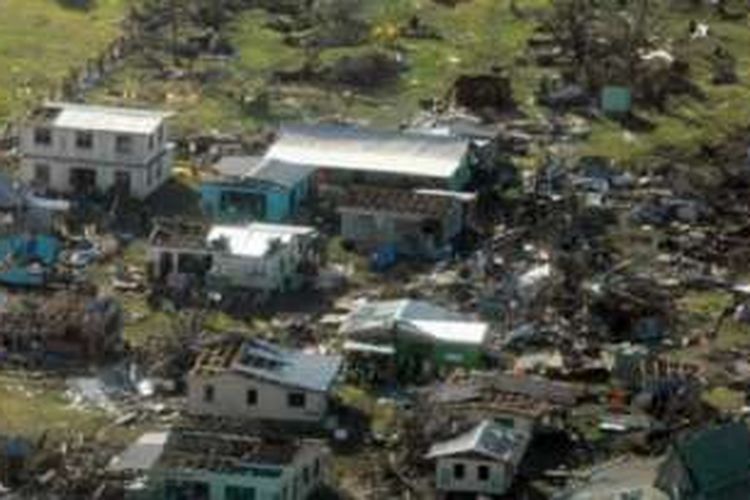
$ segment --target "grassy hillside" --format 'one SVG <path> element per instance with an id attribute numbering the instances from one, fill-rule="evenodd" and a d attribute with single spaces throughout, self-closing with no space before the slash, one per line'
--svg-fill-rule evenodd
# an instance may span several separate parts
<path id="1" fill-rule="evenodd" d="M 640 112 L 641 116 L 652 124 L 654 128 L 646 133 L 627 133 L 617 123 L 605 122 L 597 125 L 586 150 L 595 154 L 606 154 L 630 163 L 636 162 L 645 157 L 668 154 L 673 157 L 691 157 L 696 155 L 703 144 L 715 145 L 750 125 L 750 20 L 722 21 L 708 9 L 702 11 L 686 13 L 671 10 L 665 27 L 667 38 L 666 48 L 677 50 L 688 59 L 691 67 L 691 74 L 705 96 L 705 101 L 683 97 L 672 99 L 665 113 Z M 718 86 L 711 83 L 710 54 L 717 41 L 730 51 L 735 58 L 739 82 L 733 85 Z M 708 23 L 715 40 L 696 40 L 683 42 L 690 19 L 698 19 Z"/>
<path id="2" fill-rule="evenodd" d="M 67 74 L 71 68 L 78 67 L 117 36 L 119 23 L 128 0 L 97 0 L 95 8 L 90 11 L 83 11 L 62 7 L 57 0 L 1 0 L 0 5 L 0 93 L 0 124 L 32 102 L 48 88 Z"/>
<path id="3" fill-rule="evenodd" d="M 486 71 L 495 66 L 504 66 L 512 72 L 516 89 L 523 101 L 530 97 L 530 80 L 537 72 L 535 68 L 515 64 L 535 26 L 531 16 L 516 17 L 511 11 L 509 3 L 492 0 L 473 0 L 451 8 L 427 0 L 385 0 L 371 3 L 364 15 L 375 29 L 402 26 L 413 16 L 419 16 L 420 22 L 442 35 L 440 40 L 397 37 L 386 45 L 374 35 L 358 46 L 323 49 L 317 57 L 325 64 L 340 58 L 376 49 L 390 50 L 397 49 L 404 55 L 405 68 L 397 82 L 371 91 L 347 92 L 340 87 L 306 84 L 268 86 L 267 81 L 274 71 L 300 68 L 306 57 L 304 49 L 285 44 L 283 34 L 269 27 L 272 16 L 263 11 L 255 10 L 244 13 L 227 26 L 226 35 L 236 50 L 236 56 L 227 63 L 205 60 L 198 61 L 199 70 L 211 72 L 218 77 L 200 85 L 186 81 L 166 81 L 156 78 L 142 57 L 134 56 L 126 69 L 118 74 L 92 97 L 99 101 L 129 100 L 164 105 L 182 111 L 177 123 L 183 131 L 219 129 L 226 130 L 241 130 L 281 120 L 332 116 L 343 117 L 385 125 L 393 125 L 412 116 L 421 99 L 445 95 L 455 77 L 464 72 Z M 240 105 L 240 94 L 246 97 L 267 94 L 267 106 L 257 107 Z M 550 0 L 526 0 L 522 10 L 530 12 L 548 6 Z"/>
<path id="4" fill-rule="evenodd" d="M 525 46 L 535 27 L 534 14 L 549 8 L 552 0 L 517 0 L 520 12 L 512 10 L 510 1 L 470 0 L 451 8 L 429 0 L 379 0 L 370 2 L 364 14 L 375 30 L 402 27 L 413 16 L 440 35 L 440 39 L 414 39 L 397 35 L 386 43 L 373 34 L 363 45 L 323 49 L 317 56 L 323 64 L 374 49 L 398 49 L 404 58 L 405 69 L 396 82 L 371 91 L 349 91 L 336 86 L 305 83 L 273 85 L 268 83 L 275 71 L 298 69 L 310 54 L 284 42 L 284 34 L 270 27 L 274 17 L 263 11 L 248 11 L 227 24 L 224 35 L 237 51 L 227 62 L 201 58 L 194 69 L 206 76 L 201 79 L 181 78 L 167 79 L 139 54 L 91 96 L 94 101 L 162 106 L 181 111 L 177 119 L 178 131 L 243 131 L 285 120 L 337 117 L 392 126 L 412 117 L 422 99 L 443 96 L 457 75 L 481 71 L 500 66 L 506 68 L 512 77 L 515 96 L 524 111 L 539 113 L 531 97 L 542 70 L 525 60 Z M 696 81 L 706 96 L 705 102 L 685 97 L 672 99 L 665 114 L 640 110 L 639 115 L 654 126 L 649 132 L 626 131 L 620 124 L 605 120 L 594 122 L 592 137 L 582 148 L 584 152 L 609 155 L 634 164 L 642 158 L 677 150 L 680 155 L 691 156 L 705 143 L 719 142 L 750 122 L 750 27 L 746 21 L 722 21 L 707 9 L 701 12 L 670 11 L 665 25 L 667 50 L 675 48 L 688 55 Z M 0 120 L 24 108 L 71 68 L 95 53 L 117 33 L 117 22 L 129 0 L 99 0 L 91 13 L 62 8 L 56 0 L 1 0 L 0 5 L 0 64 L 7 70 L 0 73 Z M 682 44 L 688 21 L 695 18 L 708 22 L 714 35 L 736 58 L 740 81 L 738 85 L 716 86 L 711 83 L 709 42 L 699 41 Z"/>

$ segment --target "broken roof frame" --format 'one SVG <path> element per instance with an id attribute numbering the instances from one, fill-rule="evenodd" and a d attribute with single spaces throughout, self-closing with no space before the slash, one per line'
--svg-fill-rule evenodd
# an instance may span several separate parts
<path id="1" fill-rule="evenodd" d="M 192 373 L 210 375 L 228 372 L 259 379 L 271 383 L 321 393 L 329 392 L 341 371 L 343 363 L 342 357 L 308 353 L 283 347 L 256 338 L 243 341 L 237 340 L 228 344 L 224 343 L 206 350 L 199 355 L 193 367 Z"/>

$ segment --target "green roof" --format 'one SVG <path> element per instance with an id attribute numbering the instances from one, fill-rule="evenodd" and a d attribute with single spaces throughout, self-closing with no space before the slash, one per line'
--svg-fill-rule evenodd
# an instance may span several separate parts
<path id="1" fill-rule="evenodd" d="M 716 427 L 699 433 L 684 441 L 677 444 L 676 449 L 690 475 L 697 492 L 705 494 L 716 493 L 728 489 L 733 489 L 740 485 L 750 483 L 750 432 L 744 423 L 735 422 Z"/>

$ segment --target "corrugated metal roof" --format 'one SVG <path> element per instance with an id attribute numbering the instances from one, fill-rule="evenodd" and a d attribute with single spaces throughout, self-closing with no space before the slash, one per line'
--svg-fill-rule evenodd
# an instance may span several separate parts
<path id="1" fill-rule="evenodd" d="M 518 464 L 526 450 L 530 437 L 524 432 L 501 425 L 491 420 L 485 420 L 471 430 L 452 439 L 432 446 L 427 455 L 427 459 L 432 459 L 466 453 L 474 453 L 484 456 L 493 460 L 509 462 Z"/>
<path id="2" fill-rule="evenodd" d="M 284 385 L 319 392 L 327 392 L 330 388 L 341 369 L 342 361 L 341 357 L 323 355 L 288 349 L 257 339 L 252 339 L 243 344 L 241 354 L 236 362 L 231 366 L 234 371 Z"/>
<path id="3" fill-rule="evenodd" d="M 295 236 L 310 235 L 317 231 L 313 228 L 306 226 L 280 225 L 254 222 L 246 226 L 217 225 L 210 228 L 207 238 L 209 245 L 222 240 L 226 242 L 228 252 L 232 255 L 257 258 L 265 256 L 276 242 L 283 244 L 289 244 Z"/>
<path id="4" fill-rule="evenodd" d="M 321 168 L 375 172 L 437 178 L 451 178 L 459 168 L 469 148 L 469 140 L 451 137 L 439 137 L 421 134 L 367 129 L 349 126 L 331 125 L 296 125 L 283 127 L 277 140 L 266 154 L 266 159 L 284 164 L 288 163 Z"/>
<path id="5" fill-rule="evenodd" d="M 59 108 L 59 112 L 53 122 L 54 127 L 93 131 L 105 131 L 118 133 L 149 134 L 154 132 L 171 113 L 166 112 L 140 109 L 63 103 L 52 103 L 47 106 L 53 108 Z"/>
<path id="6" fill-rule="evenodd" d="M 238 178 L 243 177 L 249 172 L 257 168 L 262 161 L 262 157 L 256 156 L 223 156 L 213 167 L 217 174 L 227 177 L 234 177 Z"/>
<path id="7" fill-rule="evenodd" d="M 109 464 L 108 470 L 114 472 L 137 471 L 145 471 L 150 469 L 159 459 L 163 452 L 169 436 L 169 432 L 151 432 L 143 435 L 120 455 L 114 457 Z"/>
<path id="8" fill-rule="evenodd" d="M 302 164 L 279 161 L 271 158 L 264 161 L 254 169 L 247 172 L 246 177 L 249 178 L 273 183 L 288 188 L 292 188 L 307 178 L 313 175 L 317 167 Z"/>
<path id="9" fill-rule="evenodd" d="M 399 300 L 375 302 L 362 305 L 350 314 L 343 323 L 340 330 L 342 334 L 355 335 L 359 332 L 381 329 L 386 330 L 395 328 L 440 342 L 444 342 L 464 344 L 480 344 L 484 342 L 489 330 L 489 324 L 474 320 L 460 313 L 420 300 L 403 299 Z"/>

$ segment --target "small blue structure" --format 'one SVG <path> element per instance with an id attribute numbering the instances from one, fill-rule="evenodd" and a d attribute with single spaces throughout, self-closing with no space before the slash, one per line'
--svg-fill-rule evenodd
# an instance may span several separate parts
<path id="1" fill-rule="evenodd" d="M 0 283 L 12 286 L 42 286 L 46 283 L 49 269 L 56 263 L 60 249 L 60 243 L 56 238 L 49 236 L 22 236 L 18 235 L 0 240 Z"/>
<path id="2" fill-rule="evenodd" d="M 253 221 L 282 222 L 293 216 L 309 194 L 311 179 L 314 169 L 309 167 L 293 164 L 284 164 L 274 161 L 264 161 L 256 157 L 224 157 L 214 168 L 216 176 L 202 183 L 200 190 L 202 206 L 204 210 L 210 217 L 219 222 L 242 223 Z"/>
<path id="3" fill-rule="evenodd" d="M 370 264 L 372 271 L 381 272 L 387 270 L 397 262 L 398 256 L 397 248 L 395 244 L 385 244 L 377 248 L 371 255 Z"/>

